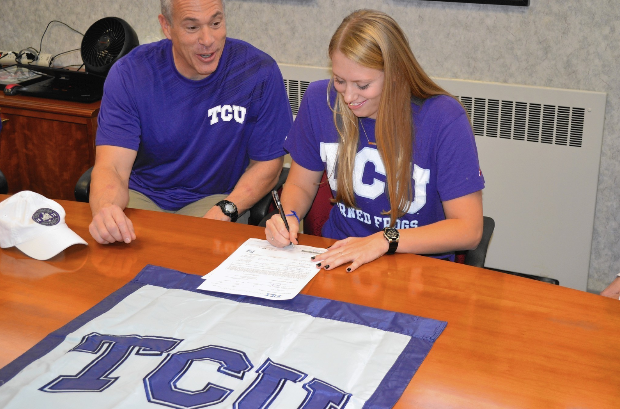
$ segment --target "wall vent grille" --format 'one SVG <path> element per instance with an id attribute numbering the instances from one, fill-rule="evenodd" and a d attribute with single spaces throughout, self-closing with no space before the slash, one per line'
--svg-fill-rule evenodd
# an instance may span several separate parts
<path id="1" fill-rule="evenodd" d="M 582 147 L 585 108 L 571 107 L 503 100 L 464 96 L 457 96 L 469 115 L 475 135 L 489 137 L 558 145 L 576 147 Z M 301 101 L 311 81 L 292 79 L 284 79 L 285 85 L 293 115 L 297 115 Z"/>
<path id="2" fill-rule="evenodd" d="M 293 65 L 285 64 L 279 64 L 282 75 L 284 79 L 284 83 L 293 115 L 296 116 L 298 112 L 301 101 L 310 83 L 314 81 L 330 78 L 331 74 L 330 68 Z"/>
<path id="3" fill-rule="evenodd" d="M 309 81 L 284 79 L 286 90 L 293 115 L 297 115 L 301 101 L 310 83 Z"/>
<path id="4" fill-rule="evenodd" d="M 464 96 L 457 96 L 465 108 L 470 118 L 476 136 L 481 136 L 549 144 L 577 147 L 582 147 L 583 138 L 585 109 L 583 108 L 503 100 Z"/>

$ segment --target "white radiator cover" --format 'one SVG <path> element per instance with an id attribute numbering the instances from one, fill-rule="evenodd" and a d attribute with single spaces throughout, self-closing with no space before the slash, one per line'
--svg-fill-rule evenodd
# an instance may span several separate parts
<path id="1" fill-rule="evenodd" d="M 493 218 L 496 226 L 489 248 L 485 265 L 489 267 L 559 279 L 560 285 L 586 291 L 591 248 L 606 99 L 605 93 L 435 78 L 442 87 L 459 98 L 469 113 L 476 138 L 481 168 L 487 184 L 483 192 L 484 214 Z M 309 82 L 330 77 L 329 68 L 280 64 L 294 115 Z"/>

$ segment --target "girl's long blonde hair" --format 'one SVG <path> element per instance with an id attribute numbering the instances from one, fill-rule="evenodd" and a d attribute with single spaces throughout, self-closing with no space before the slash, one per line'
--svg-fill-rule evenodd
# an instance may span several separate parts
<path id="1" fill-rule="evenodd" d="M 382 12 L 371 10 L 358 10 L 346 17 L 333 35 L 329 45 L 329 58 L 338 50 L 347 58 L 365 67 L 384 71 L 384 83 L 376 119 L 375 136 L 377 148 L 385 166 L 390 210 L 383 213 L 390 215 L 390 225 L 394 226 L 396 219 L 406 213 L 412 201 L 412 167 L 415 132 L 413 128 L 411 103 L 413 98 L 425 99 L 437 95 L 450 95 L 439 86 L 424 72 L 411 51 L 407 38 L 395 20 Z M 350 207 L 356 207 L 353 188 L 353 173 L 359 138 L 358 119 L 348 107 L 341 94 L 338 94 L 333 108 L 335 125 L 340 136 L 336 171 L 337 185 L 336 201 L 341 202 Z M 328 90 L 328 101 L 333 82 L 333 77 Z"/>

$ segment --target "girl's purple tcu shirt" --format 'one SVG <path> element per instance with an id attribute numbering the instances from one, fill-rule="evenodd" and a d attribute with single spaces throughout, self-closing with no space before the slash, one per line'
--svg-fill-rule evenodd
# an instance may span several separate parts
<path id="1" fill-rule="evenodd" d="M 395 227 L 399 229 L 413 228 L 430 224 L 445 219 L 442 203 L 484 189 L 484 179 L 480 170 L 474 136 L 465 109 L 454 99 L 447 96 L 435 96 L 424 101 L 419 105 L 412 103 L 415 136 L 412 184 L 414 197 L 407 213 L 397 220 Z M 390 210 L 384 166 L 376 146 L 369 144 L 366 137 L 374 143 L 375 120 L 363 117 L 360 128 L 360 141 L 355 161 L 354 176 L 354 191 L 357 208 L 350 208 L 341 203 L 336 204 L 322 230 L 323 236 L 336 239 L 367 236 L 389 226 L 390 218 L 385 212 Z M 333 120 L 333 115 L 326 98 L 329 80 L 323 80 L 311 84 L 305 94 L 297 117 L 284 145 L 296 163 L 309 170 L 318 171 L 326 170 L 330 186 L 335 196 L 337 183 L 335 170 L 338 146 L 338 136 Z M 335 101 L 336 95 L 332 88 L 329 101 Z"/>

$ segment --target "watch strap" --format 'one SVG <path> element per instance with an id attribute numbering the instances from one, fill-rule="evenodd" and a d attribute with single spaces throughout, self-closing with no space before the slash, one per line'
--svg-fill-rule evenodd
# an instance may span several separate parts
<path id="1" fill-rule="evenodd" d="M 390 241 L 389 244 L 389 248 L 386 254 L 390 255 L 395 254 L 396 251 L 398 246 L 398 241 Z"/>

